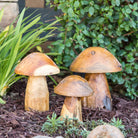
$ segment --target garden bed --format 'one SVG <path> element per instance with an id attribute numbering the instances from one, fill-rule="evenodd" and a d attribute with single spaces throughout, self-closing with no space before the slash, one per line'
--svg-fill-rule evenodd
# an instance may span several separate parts
<path id="1" fill-rule="evenodd" d="M 42 113 L 36 112 L 25 111 L 24 108 L 24 94 L 27 80 L 25 79 L 24 79 L 17 82 L 13 85 L 11 87 L 5 99 L 8 102 L 4 105 L 0 105 L 0 138 L 30 138 L 37 135 L 48 135 L 40 130 L 43 124 L 46 120 L 47 115 L 51 116 L 54 111 L 58 116 L 60 116 L 60 112 L 64 101 L 64 97 L 54 94 L 53 89 L 53 83 L 49 78 L 48 81 L 49 88 L 50 94 L 50 110 Z M 138 106 L 138 101 L 133 101 L 126 98 L 117 93 L 113 93 L 112 91 L 113 105 L 113 109 L 111 112 L 104 110 L 83 108 L 82 110 L 83 116 L 83 120 L 84 122 L 88 120 L 99 120 L 101 119 L 106 122 L 109 122 L 113 117 L 121 119 L 126 130 L 128 134 L 127 135 L 128 138 L 137 138 L 138 134 L 138 118 L 137 120 L 138 111 L 137 104 Z M 64 136 L 64 132 L 62 132 L 61 135 Z M 58 136 L 60 134 L 54 134 Z M 57 78 L 60 79 L 62 78 Z"/>

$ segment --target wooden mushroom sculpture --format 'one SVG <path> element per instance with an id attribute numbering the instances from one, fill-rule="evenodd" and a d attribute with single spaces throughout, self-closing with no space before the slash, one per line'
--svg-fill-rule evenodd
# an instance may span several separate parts
<path id="1" fill-rule="evenodd" d="M 48 111 L 49 109 L 49 93 L 45 75 L 51 75 L 59 73 L 60 71 L 56 64 L 46 55 L 42 53 L 36 52 L 34 52 L 25 57 L 16 67 L 15 69 L 15 73 L 22 75 L 26 75 L 30 77 L 29 78 L 27 84 L 25 96 L 25 110 L 29 110 L 42 111 Z"/>
<path id="2" fill-rule="evenodd" d="M 92 91 L 93 92 L 87 81 L 83 78 L 77 75 L 71 75 L 65 78 L 54 88 L 54 92 L 57 94 L 61 95 L 66 96 L 62 109 L 61 114 L 62 117 L 65 118 L 68 116 L 68 118 L 74 118 L 74 117 L 76 118 L 80 121 L 82 121 L 82 115 L 81 110 L 82 112 L 81 103 L 81 99 L 80 97 L 88 96 L 92 95 Z"/>
<path id="3" fill-rule="evenodd" d="M 90 132 L 88 136 L 86 137 L 89 138 L 125 138 L 123 134 L 117 127 L 107 124 L 106 125 L 102 125 L 98 126 Z"/>
<path id="4" fill-rule="evenodd" d="M 105 107 L 108 110 L 112 110 L 112 102 L 108 84 L 107 79 L 105 73 L 113 72 L 117 72 L 122 70 L 121 65 L 119 62 L 110 52 L 103 48 L 99 47 L 89 47 L 80 53 L 72 63 L 70 67 L 70 70 L 74 72 L 79 72 L 86 73 L 85 78 L 89 83 L 94 92 L 94 93 L 92 96 L 86 97 L 83 98 L 83 106 L 93 108 L 97 108 L 97 107 L 101 108 Z"/>

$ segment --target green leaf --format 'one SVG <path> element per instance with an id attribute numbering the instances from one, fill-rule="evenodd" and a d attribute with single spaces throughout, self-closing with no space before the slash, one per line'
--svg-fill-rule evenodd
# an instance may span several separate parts
<path id="1" fill-rule="evenodd" d="M 138 12 L 134 11 L 133 10 L 133 15 L 138 16 Z"/>
<path id="2" fill-rule="evenodd" d="M 85 13 L 85 10 L 84 9 L 80 9 L 81 16 L 82 15 L 86 14 Z"/>
<path id="3" fill-rule="evenodd" d="M 71 48 L 70 53 L 70 54 L 73 58 L 75 55 L 75 54 L 73 50 Z"/>
<path id="4" fill-rule="evenodd" d="M 71 42 L 69 41 L 67 41 L 66 44 L 67 47 L 71 47 Z"/>
<path id="5" fill-rule="evenodd" d="M 74 3 L 74 7 L 77 8 L 78 8 L 80 4 L 79 1 L 75 1 Z"/>
<path id="6" fill-rule="evenodd" d="M 25 8 L 24 8 L 19 17 L 16 27 L 15 31 L 15 35 L 17 35 L 19 33 L 21 26 L 21 25 L 25 11 Z"/>
<path id="7" fill-rule="evenodd" d="M 119 6 L 120 6 L 120 0 L 116 0 L 116 5 Z"/>
<path id="8" fill-rule="evenodd" d="M 115 0 L 111 0 L 112 7 L 113 6 L 117 5 L 116 4 L 116 1 Z"/>
<path id="9" fill-rule="evenodd" d="M 129 31 L 129 25 L 126 25 L 125 28 L 126 31 Z"/>
<path id="10" fill-rule="evenodd" d="M 98 10 L 100 9 L 100 6 L 96 4 L 94 4 L 94 8 Z"/>
<path id="11" fill-rule="evenodd" d="M 125 71 L 130 74 L 132 73 L 132 69 L 131 65 L 127 64 L 126 66 L 126 70 Z"/>
<path id="12" fill-rule="evenodd" d="M 105 18 L 102 17 L 98 19 L 98 23 L 102 24 L 104 22 Z"/>
<path id="13" fill-rule="evenodd" d="M 71 18 L 72 17 L 74 16 L 74 12 L 72 8 L 70 7 L 68 10 L 68 14 Z"/>
<path id="14" fill-rule="evenodd" d="M 121 76 L 118 80 L 118 84 L 123 84 L 124 82 L 124 80 Z"/>
<path id="15" fill-rule="evenodd" d="M 0 96 L 0 104 L 5 104 L 7 102 L 5 101 L 4 101 Z"/>
<path id="16" fill-rule="evenodd" d="M 117 38 L 117 42 L 120 43 L 122 42 L 123 37 L 121 36 Z"/>
<path id="17" fill-rule="evenodd" d="M 131 9 L 129 8 L 127 8 L 126 11 L 126 13 L 130 14 L 131 13 Z"/>
<path id="18" fill-rule="evenodd" d="M 10 56 L 10 60 L 8 62 L 8 68 L 6 73 L 5 76 L 6 78 L 8 76 L 12 68 L 17 56 L 19 47 L 21 41 L 21 37 L 23 36 L 19 36 L 19 39 L 17 36 L 17 40 L 18 39 L 14 49 L 11 50 L 13 50 L 9 56 Z"/>
<path id="19" fill-rule="evenodd" d="M 4 10 L 5 9 L 3 9 L 1 10 L 0 11 L 0 22 L 3 16 Z"/>
<path id="20" fill-rule="evenodd" d="M 134 62 L 135 58 L 134 59 L 133 55 L 129 54 L 127 56 L 127 61 L 130 62 Z"/>
<path id="21" fill-rule="evenodd" d="M 104 37 L 101 33 L 100 35 L 99 33 L 98 38 L 100 38 L 100 39 Z"/>
<path id="22" fill-rule="evenodd" d="M 79 42 L 82 38 L 82 36 L 81 35 L 77 35 L 77 39 Z"/>
<path id="23" fill-rule="evenodd" d="M 88 3 L 88 1 L 86 0 L 81 0 L 81 4 L 83 5 L 87 5 Z"/>
<path id="24" fill-rule="evenodd" d="M 138 10 L 138 3 L 136 1 L 133 6 L 133 10 Z"/>
<path id="25" fill-rule="evenodd" d="M 90 34 L 89 31 L 85 30 L 82 32 L 87 36 L 91 35 Z"/>
<path id="26" fill-rule="evenodd" d="M 136 24 L 137 26 L 136 21 L 135 23 L 132 19 L 130 22 L 130 26 L 134 28 L 136 28 Z"/>
<path id="27" fill-rule="evenodd" d="M 92 15 L 94 14 L 94 9 L 95 8 L 91 7 L 89 9 L 89 14 Z"/>
<path id="28" fill-rule="evenodd" d="M 58 85 L 58 84 L 54 78 L 52 76 L 48 75 L 48 77 L 56 84 L 54 85 Z"/>
<path id="29" fill-rule="evenodd" d="M 58 53 L 62 54 L 61 53 L 63 52 L 64 48 L 64 44 L 60 44 L 60 47 L 58 49 Z"/>

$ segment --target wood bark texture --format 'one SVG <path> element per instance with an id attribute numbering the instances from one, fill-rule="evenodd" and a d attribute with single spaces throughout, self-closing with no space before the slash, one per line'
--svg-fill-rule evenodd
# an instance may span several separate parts
<path id="1" fill-rule="evenodd" d="M 119 62 L 110 52 L 103 48 L 99 47 L 90 47 L 88 48 L 83 51 L 75 58 L 70 67 L 70 70 L 74 72 L 92 73 L 102 73 L 113 72 L 117 72 L 122 70 L 121 64 Z"/>
<path id="2" fill-rule="evenodd" d="M 84 107 L 95 108 L 104 108 L 104 107 L 109 110 L 112 110 L 111 95 L 110 93 L 108 84 L 106 76 L 104 73 L 90 73 L 85 75 L 85 78 L 88 82 L 90 86 L 93 90 L 94 91 L 93 95 L 90 95 L 92 96 L 82 98 L 82 104 Z"/>
<path id="3" fill-rule="evenodd" d="M 44 76 L 49 75 L 58 74 L 60 71 L 58 67 L 53 61 L 50 57 L 43 53 L 38 52 L 34 52 L 28 55 L 16 66 L 15 71 L 16 74 L 31 76 Z"/>
<path id="4" fill-rule="evenodd" d="M 80 121 L 82 121 L 82 110 L 81 103 L 81 99 L 76 97 L 66 97 L 62 108 L 61 115 L 64 119 L 65 118 L 68 116 L 68 118 L 76 118 Z"/>
<path id="5" fill-rule="evenodd" d="M 46 77 L 42 76 L 30 76 L 28 80 L 26 91 L 25 98 L 25 110 L 29 110 L 42 111 L 48 111 L 49 109 L 49 93 L 46 80 Z"/>
<path id="6" fill-rule="evenodd" d="M 54 92 L 57 94 L 66 96 L 71 97 L 80 97 L 89 96 L 93 94 L 93 92 L 86 79 L 83 78 L 77 75 L 71 75 L 69 76 L 68 76 L 61 81 L 54 89 Z"/>

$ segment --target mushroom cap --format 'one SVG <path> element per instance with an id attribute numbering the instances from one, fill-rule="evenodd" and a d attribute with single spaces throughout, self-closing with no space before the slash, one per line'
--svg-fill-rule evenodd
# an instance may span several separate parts
<path id="1" fill-rule="evenodd" d="M 106 125 L 102 125 L 98 126 L 91 131 L 87 137 L 88 138 L 125 138 L 123 134 L 117 127 L 107 124 Z"/>
<path id="2" fill-rule="evenodd" d="M 38 52 L 34 52 L 28 55 L 16 66 L 15 71 L 16 74 L 31 76 L 43 76 L 56 74 L 60 72 L 59 68 L 58 67 L 52 60 L 52 59 L 43 53 Z"/>
<path id="3" fill-rule="evenodd" d="M 122 70 L 121 65 L 117 59 L 107 50 L 103 48 L 99 47 L 90 47 L 86 49 L 79 54 L 72 63 L 70 67 L 70 70 L 76 72 L 93 73 L 102 73 L 113 72 L 117 72 Z"/>
<path id="4" fill-rule="evenodd" d="M 80 97 L 89 96 L 93 94 L 92 91 L 93 93 L 93 91 L 90 87 L 87 81 L 88 80 L 86 80 L 83 78 L 77 75 L 71 75 L 69 76 L 68 76 L 61 81 L 54 89 L 54 92 L 57 94 L 67 96 Z"/>

